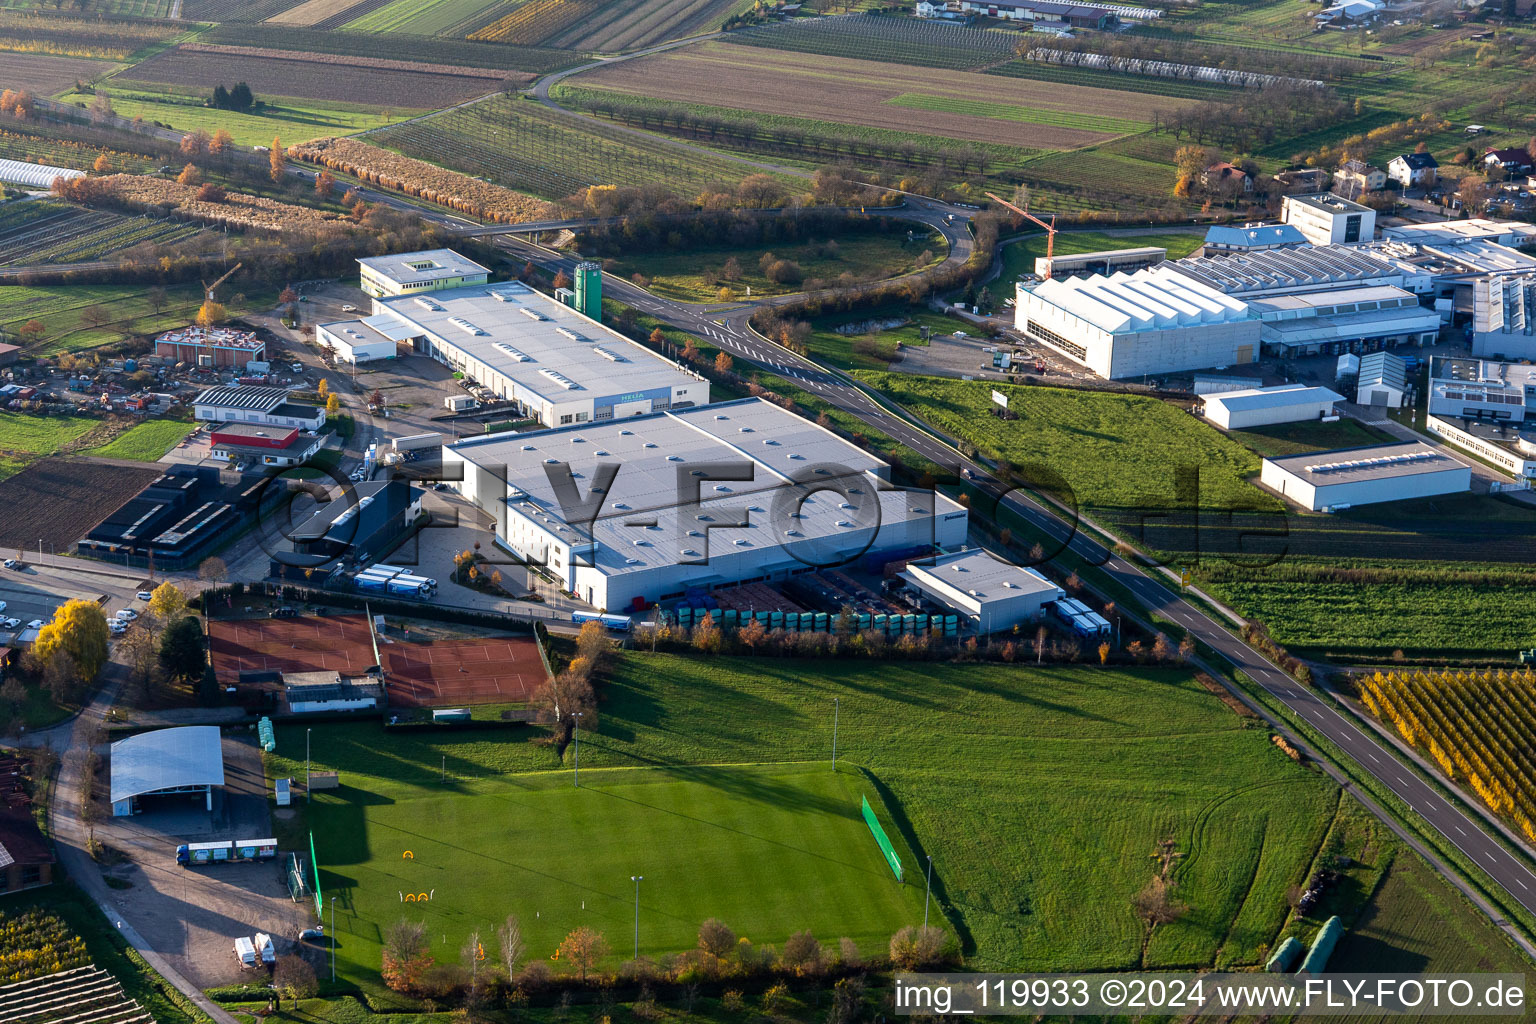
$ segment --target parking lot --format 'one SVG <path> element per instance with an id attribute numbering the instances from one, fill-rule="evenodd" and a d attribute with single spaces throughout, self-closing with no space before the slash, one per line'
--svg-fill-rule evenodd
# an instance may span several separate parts
<path id="1" fill-rule="evenodd" d="M 110 618 L 120 609 L 142 610 L 143 603 L 134 596 L 139 589 L 153 586 L 150 581 L 92 571 L 89 565 L 66 568 L 22 562 L 19 569 L 0 569 L 0 598 L 6 605 L 0 619 L 18 619 L 23 629 L 31 621 L 48 621 L 58 607 L 67 601 L 76 599 L 99 602 Z M 0 644 L 9 641 L 17 630 L 0 630 Z"/>

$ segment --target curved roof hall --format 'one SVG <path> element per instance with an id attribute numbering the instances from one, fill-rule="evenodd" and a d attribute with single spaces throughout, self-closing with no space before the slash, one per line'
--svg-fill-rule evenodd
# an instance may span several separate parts
<path id="1" fill-rule="evenodd" d="M 110 799 L 112 803 L 155 792 L 201 786 L 223 786 L 225 779 L 219 729 L 215 726 L 189 726 L 163 729 L 132 736 L 111 745 Z"/>

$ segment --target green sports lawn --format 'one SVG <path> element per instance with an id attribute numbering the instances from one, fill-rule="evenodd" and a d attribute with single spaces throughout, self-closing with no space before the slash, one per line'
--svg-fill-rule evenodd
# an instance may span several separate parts
<path id="1" fill-rule="evenodd" d="M 563 935 L 582 924 L 600 930 L 624 959 L 633 951 L 634 875 L 641 875 L 641 953 L 656 956 L 693 946 L 699 923 L 710 916 L 726 920 L 754 943 L 780 945 L 794 932 L 807 927 L 830 941 L 846 934 L 866 949 L 879 949 L 902 925 L 920 923 L 922 892 L 896 882 L 859 814 L 859 794 L 879 797 L 853 769 L 835 774 L 823 764 L 655 769 L 587 769 L 576 789 L 568 772 L 538 773 L 446 793 L 441 785 L 398 787 L 354 776 L 339 794 L 319 793 L 311 812 L 324 897 L 337 896 L 342 971 L 359 981 L 377 969 L 380 951 L 376 930 L 403 916 L 428 922 L 437 959 L 454 959 L 466 935 L 477 928 L 487 941 L 508 913 L 519 915 L 532 957 L 553 955 Z M 405 892 L 431 895 L 427 903 L 402 903 Z"/>
<path id="2" fill-rule="evenodd" d="M 104 457 L 149 462 L 157 461 L 194 429 L 194 423 L 172 420 L 153 420 L 138 424 L 106 444 L 90 450 L 86 454 Z"/>
<path id="3" fill-rule="evenodd" d="M 624 654 L 605 682 L 596 730 L 582 730 L 583 793 L 571 790 L 569 767 L 526 732 L 497 729 L 399 734 L 368 723 L 314 725 L 316 763 L 341 770 L 344 789 L 318 797 L 313 810 L 323 884 L 336 894 L 344 971 L 361 980 L 378 970 L 378 930 L 403 915 L 399 894 L 419 876 L 444 904 L 417 911 L 444 917 L 435 940 L 456 955 L 462 934 L 517 912 L 545 957 L 560 934 L 583 922 L 603 929 L 620 960 L 632 939 L 632 874 L 641 874 L 642 951 L 690 949 L 699 920 L 714 913 L 755 943 L 781 944 L 790 932 L 809 926 L 824 943 L 848 934 L 872 952 L 922 909 L 921 875 L 897 888 L 856 813 L 866 771 L 878 784 L 888 831 L 914 865 L 933 855 L 936 898 L 973 964 L 986 969 L 1079 969 L 1254 964 L 1286 920 L 1285 890 L 1303 877 L 1339 804 L 1336 786 L 1295 764 L 1182 671 L 1106 671 L 1093 669 Z M 1148 938 L 1129 901 L 1148 882 L 1156 843 L 1171 836 L 1180 850 L 1179 893 L 1192 912 Z M 269 758 L 269 774 L 302 776 L 303 726 L 279 728 L 279 758 Z M 840 697 L 839 774 L 809 763 L 829 756 L 833 697 Z M 277 827 L 286 850 L 303 841 L 302 811 Z M 693 772 L 660 771 L 658 766 L 705 766 Z"/>

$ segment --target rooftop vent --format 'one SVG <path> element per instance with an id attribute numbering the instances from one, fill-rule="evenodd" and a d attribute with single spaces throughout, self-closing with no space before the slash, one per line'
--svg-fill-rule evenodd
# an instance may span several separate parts
<path id="1" fill-rule="evenodd" d="M 611 362 L 619 362 L 626 361 L 616 353 L 606 348 L 599 346 L 595 346 L 592 350 L 594 353 Z"/>
<path id="2" fill-rule="evenodd" d="M 568 390 L 574 390 L 579 387 L 575 382 L 562 373 L 546 367 L 547 368 L 540 368 L 539 373 Z"/>
<path id="3" fill-rule="evenodd" d="M 425 297 L 415 297 L 414 302 L 421 307 L 433 312 L 443 312 L 445 308 L 432 299 Z"/>
<path id="4" fill-rule="evenodd" d="M 494 347 L 519 363 L 531 361 L 531 357 L 507 343 L 503 342 L 497 342 Z"/>
<path id="5" fill-rule="evenodd" d="M 573 341 L 584 341 L 588 340 L 585 336 L 569 328 L 563 327 L 557 327 L 555 332 Z"/>
<path id="6" fill-rule="evenodd" d="M 469 321 L 464 318 L 455 316 L 449 318 L 449 322 L 467 333 L 476 336 L 485 336 L 485 332 Z"/>
<path id="7" fill-rule="evenodd" d="M 549 318 L 542 313 L 529 307 L 523 306 L 518 310 L 531 319 L 538 321 L 545 321 Z"/>

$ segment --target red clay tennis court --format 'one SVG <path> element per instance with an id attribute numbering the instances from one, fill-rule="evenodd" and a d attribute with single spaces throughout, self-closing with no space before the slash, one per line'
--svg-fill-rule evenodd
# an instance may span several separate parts
<path id="1" fill-rule="evenodd" d="M 522 636 L 420 642 L 380 640 L 379 653 L 386 673 L 389 705 L 400 707 L 525 701 L 544 678 L 543 664 L 534 640 Z M 213 620 L 210 624 L 210 650 L 219 684 L 232 686 L 251 674 L 333 671 L 343 674 L 362 674 L 375 664 L 367 620 L 361 615 L 283 619 Z"/>

